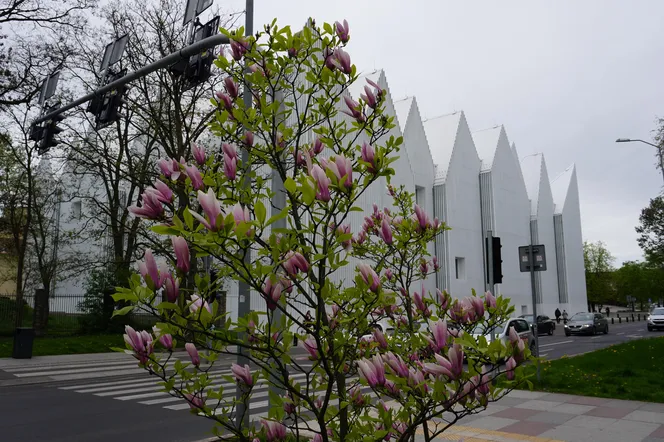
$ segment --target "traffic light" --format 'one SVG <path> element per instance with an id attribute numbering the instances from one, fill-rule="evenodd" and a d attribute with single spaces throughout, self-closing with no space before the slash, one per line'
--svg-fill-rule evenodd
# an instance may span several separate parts
<path id="1" fill-rule="evenodd" d="M 171 72 L 178 76 L 183 75 L 184 90 L 188 90 L 206 81 L 211 76 L 211 67 L 216 57 L 214 52 L 214 48 L 209 48 L 200 53 L 190 57 L 188 60 L 183 60 L 173 65 L 169 68 Z M 193 35 L 190 43 L 195 43 L 216 34 L 219 28 L 219 15 L 204 24 L 200 24 L 197 20 L 197 26 Z"/>
<path id="2" fill-rule="evenodd" d="M 61 141 L 54 137 L 65 130 L 57 125 L 65 119 L 64 114 L 58 114 L 45 122 L 41 134 L 41 143 L 38 143 L 38 154 L 42 155 L 50 150 L 50 148 L 57 146 Z"/>
<path id="3" fill-rule="evenodd" d="M 106 127 L 116 121 L 120 118 L 119 110 L 125 101 L 123 97 L 127 89 L 125 84 L 115 89 L 109 91 L 99 98 L 95 97 L 88 105 L 87 112 L 92 113 L 95 117 L 96 128 L 99 129 Z M 128 72 L 124 69 L 118 73 L 109 75 L 107 83 L 111 83 L 123 77 Z"/>
<path id="4" fill-rule="evenodd" d="M 493 274 L 494 284 L 502 283 L 502 279 L 503 277 L 502 272 L 501 241 L 500 237 L 492 237 L 493 270 Z"/>

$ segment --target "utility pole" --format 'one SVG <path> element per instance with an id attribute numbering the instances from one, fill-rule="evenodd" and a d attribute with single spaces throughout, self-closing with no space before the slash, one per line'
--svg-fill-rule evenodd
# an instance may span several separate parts
<path id="1" fill-rule="evenodd" d="M 536 376 L 539 383 L 540 380 L 540 372 L 539 347 L 537 317 L 537 300 L 536 291 L 535 270 L 535 266 L 533 249 L 534 247 L 532 222 L 531 221 L 530 230 L 529 262 L 530 277 L 531 281 L 532 300 L 533 308 L 533 330 L 535 345 L 535 356 L 537 357 L 536 364 Z"/>
<path id="2" fill-rule="evenodd" d="M 250 289 L 248 283 L 239 280 L 238 287 L 238 317 L 243 317 L 249 314 L 251 310 L 250 299 Z M 245 426 L 249 424 L 249 406 L 242 401 L 242 393 L 239 387 L 236 391 L 236 396 L 238 399 L 236 422 L 237 427 Z M 254 0 L 246 0 L 245 15 L 245 36 L 251 36 L 253 32 Z M 243 98 L 246 108 L 249 109 L 252 104 L 252 95 L 250 90 L 250 86 L 245 75 L 245 81 L 243 94 Z M 238 365 L 242 366 L 249 364 L 249 360 L 246 349 L 241 345 L 238 352 L 237 361 Z M 242 151 L 242 166 L 246 168 L 249 161 L 249 151 L 245 147 Z M 245 169 L 242 185 L 246 188 L 250 190 L 251 186 L 251 180 Z M 251 259 L 250 252 L 244 258 L 246 263 L 249 263 Z M 246 332 L 241 335 L 241 341 L 246 340 Z M 245 65 L 245 74 L 248 73 L 248 66 Z"/>

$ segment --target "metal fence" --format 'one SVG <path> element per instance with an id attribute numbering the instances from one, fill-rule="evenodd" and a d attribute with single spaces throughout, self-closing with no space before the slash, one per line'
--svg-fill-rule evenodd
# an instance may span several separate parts
<path id="1" fill-rule="evenodd" d="M 143 328 L 150 328 L 157 320 L 151 316 L 143 314 L 136 314 L 111 320 L 110 315 L 104 310 L 101 296 L 93 296 L 81 294 L 55 294 L 39 302 L 38 295 L 34 293 L 24 294 L 22 301 L 19 305 L 14 294 L 0 294 L 0 336 L 12 336 L 15 331 L 17 318 L 20 308 L 22 318 L 20 326 L 35 328 L 36 334 L 43 336 L 58 336 L 96 334 L 119 329 L 127 323 Z M 34 301 L 38 302 L 37 309 Z"/>

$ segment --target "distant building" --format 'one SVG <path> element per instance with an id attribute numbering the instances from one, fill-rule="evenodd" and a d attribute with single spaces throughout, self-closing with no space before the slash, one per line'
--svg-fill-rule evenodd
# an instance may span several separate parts
<path id="1" fill-rule="evenodd" d="M 536 273 L 536 294 L 539 311 L 551 316 L 556 308 L 573 312 L 586 310 L 586 297 L 578 189 L 576 169 L 572 166 L 551 184 L 543 156 L 538 154 L 519 160 L 515 146 L 511 144 L 503 126 L 472 133 L 463 111 L 423 121 L 415 97 L 394 101 L 384 71 L 375 71 L 358 80 L 346 93 L 358 100 L 367 76 L 386 90 L 386 112 L 395 118 L 396 125 L 387 136 L 403 136 L 404 143 L 393 166 L 396 172 L 392 185 L 402 185 L 416 195 L 416 201 L 432 217 L 437 217 L 451 228 L 429 246 L 429 253 L 437 258 L 441 266 L 439 273 L 424 282 L 426 289 L 433 292 L 436 288 L 449 291 L 455 298 L 469 296 L 473 288 L 479 293 L 488 289 L 484 239 L 489 229 L 502 240 L 503 281 L 494 288 L 497 292 L 510 298 L 515 306 L 515 315 L 532 312 L 530 275 L 519 271 L 518 247 L 528 245 L 532 237 L 535 244 L 545 244 L 548 271 Z M 381 207 L 390 207 L 391 200 L 386 191 L 386 182 L 383 178 L 371 186 L 358 202 L 366 213 L 352 213 L 348 221 L 354 234 L 360 230 L 365 215 L 371 211 L 374 203 Z M 76 200 L 61 204 L 67 216 L 67 229 L 72 231 L 82 208 Z M 226 310 L 236 319 L 238 297 L 237 284 L 227 286 Z M 83 274 L 74 280 L 59 282 L 54 294 L 81 290 Z M 348 266 L 334 274 L 334 280 L 351 282 L 355 276 L 354 261 Z M 265 301 L 256 293 L 251 294 L 252 310 L 265 310 Z M 107 244 L 88 245 L 95 255 L 104 255 Z M 94 185 L 91 181 L 91 195 L 95 194 Z M 348 117 L 341 114 L 337 118 L 341 120 Z"/>

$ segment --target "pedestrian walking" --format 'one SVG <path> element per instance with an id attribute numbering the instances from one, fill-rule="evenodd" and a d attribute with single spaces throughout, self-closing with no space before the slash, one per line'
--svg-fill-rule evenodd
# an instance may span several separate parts
<path id="1" fill-rule="evenodd" d="M 559 324 L 560 322 L 561 313 L 559 309 L 560 308 L 556 308 L 555 313 L 556 322 Z"/>
<path id="2" fill-rule="evenodd" d="M 567 310 L 563 310 L 563 311 L 562 315 L 564 324 L 567 324 L 568 317 L 568 313 L 565 311 Z"/>
<path id="3" fill-rule="evenodd" d="M 608 316 L 609 318 L 610 312 L 610 308 L 607 306 L 605 310 L 607 318 Z"/>

